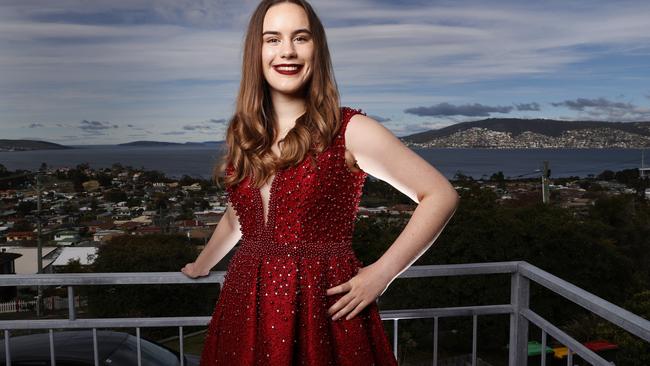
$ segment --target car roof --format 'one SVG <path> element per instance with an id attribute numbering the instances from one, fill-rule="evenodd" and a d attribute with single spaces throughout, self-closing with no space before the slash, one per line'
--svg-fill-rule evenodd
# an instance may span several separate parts
<path id="1" fill-rule="evenodd" d="M 53 332 L 54 347 L 54 352 L 56 360 L 61 361 L 94 361 L 94 356 L 92 330 L 83 330 L 81 331 L 57 331 Z M 50 351 L 49 333 L 39 333 L 30 335 L 10 337 L 10 354 L 12 362 L 49 359 Z M 100 361 L 105 359 L 125 342 L 131 335 L 127 333 L 99 330 L 98 329 L 97 334 L 98 357 Z M 0 359 L 4 360 L 5 356 L 5 346 L 3 341 L 0 345 Z"/>

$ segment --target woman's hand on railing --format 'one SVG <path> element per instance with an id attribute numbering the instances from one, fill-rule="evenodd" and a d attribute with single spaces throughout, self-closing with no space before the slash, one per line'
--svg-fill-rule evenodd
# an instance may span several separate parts
<path id="1" fill-rule="evenodd" d="M 181 270 L 181 272 L 190 278 L 196 278 L 206 276 L 210 274 L 209 270 L 204 270 L 199 268 L 196 264 L 196 262 L 191 262 L 193 263 L 187 263 Z"/>

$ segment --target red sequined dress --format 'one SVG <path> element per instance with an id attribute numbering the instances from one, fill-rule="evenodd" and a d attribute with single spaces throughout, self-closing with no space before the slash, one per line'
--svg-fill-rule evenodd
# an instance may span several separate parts
<path id="1" fill-rule="evenodd" d="M 353 172 L 346 166 L 344 133 L 350 117 L 363 111 L 342 107 L 341 114 L 342 124 L 332 144 L 317 156 L 315 167 L 307 157 L 297 166 L 279 170 L 272 179 L 266 224 L 260 191 L 246 178 L 236 186 L 227 188 L 228 197 L 239 218 L 242 234 L 241 244 L 228 266 L 222 290 L 209 324 L 201 357 L 201 366 L 269 365 L 273 366 L 296 365 L 322 366 L 331 365 L 397 365 L 375 303 L 371 303 L 352 319 L 341 318 L 333 322 L 326 310 L 345 294 L 326 295 L 326 290 L 349 280 L 363 265 L 352 250 L 351 241 L 360 197 L 367 173 L 361 171 Z"/>

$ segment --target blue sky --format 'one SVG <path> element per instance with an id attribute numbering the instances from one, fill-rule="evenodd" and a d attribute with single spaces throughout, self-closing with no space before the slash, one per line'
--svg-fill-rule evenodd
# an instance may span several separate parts
<path id="1" fill-rule="evenodd" d="M 399 136 L 487 117 L 553 118 L 569 120 L 650 121 L 650 6 L 649 1 L 472 1 L 312 0 L 312 4 L 325 25 L 343 105 L 361 108 Z M 69 145 L 122 143 L 136 140 L 185 141 L 223 140 L 228 118 L 232 113 L 240 73 L 241 47 L 247 20 L 258 1 L 238 0 L 94 0 L 3 0 L 0 4 L 0 138 L 45 140 Z"/>

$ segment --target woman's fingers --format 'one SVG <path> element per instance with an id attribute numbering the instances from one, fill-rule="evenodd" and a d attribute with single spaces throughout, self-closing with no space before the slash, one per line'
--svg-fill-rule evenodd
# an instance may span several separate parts
<path id="1" fill-rule="evenodd" d="M 181 270 L 182 273 L 191 278 L 194 278 L 199 277 L 199 274 L 197 274 L 195 268 L 194 263 L 189 263 L 185 265 Z"/>
<path id="2" fill-rule="evenodd" d="M 354 298 L 347 303 L 343 309 L 342 309 L 336 314 L 332 317 L 332 320 L 336 320 L 342 317 L 346 314 L 348 313 L 356 307 L 360 301 L 359 299 Z"/>
<path id="3" fill-rule="evenodd" d="M 367 306 L 367 303 L 364 301 L 362 301 L 357 304 L 357 305 L 353 310 L 353 311 L 346 316 L 346 320 L 352 319 L 355 316 Z"/>
<path id="4" fill-rule="evenodd" d="M 350 286 L 349 282 L 350 281 L 346 282 L 326 290 L 326 294 L 328 295 L 332 295 L 345 292 L 350 290 Z"/>
<path id="5" fill-rule="evenodd" d="M 349 293 L 348 293 L 342 297 L 333 305 L 328 309 L 328 314 L 330 315 L 334 314 L 349 303 L 353 298 L 353 296 Z"/>

